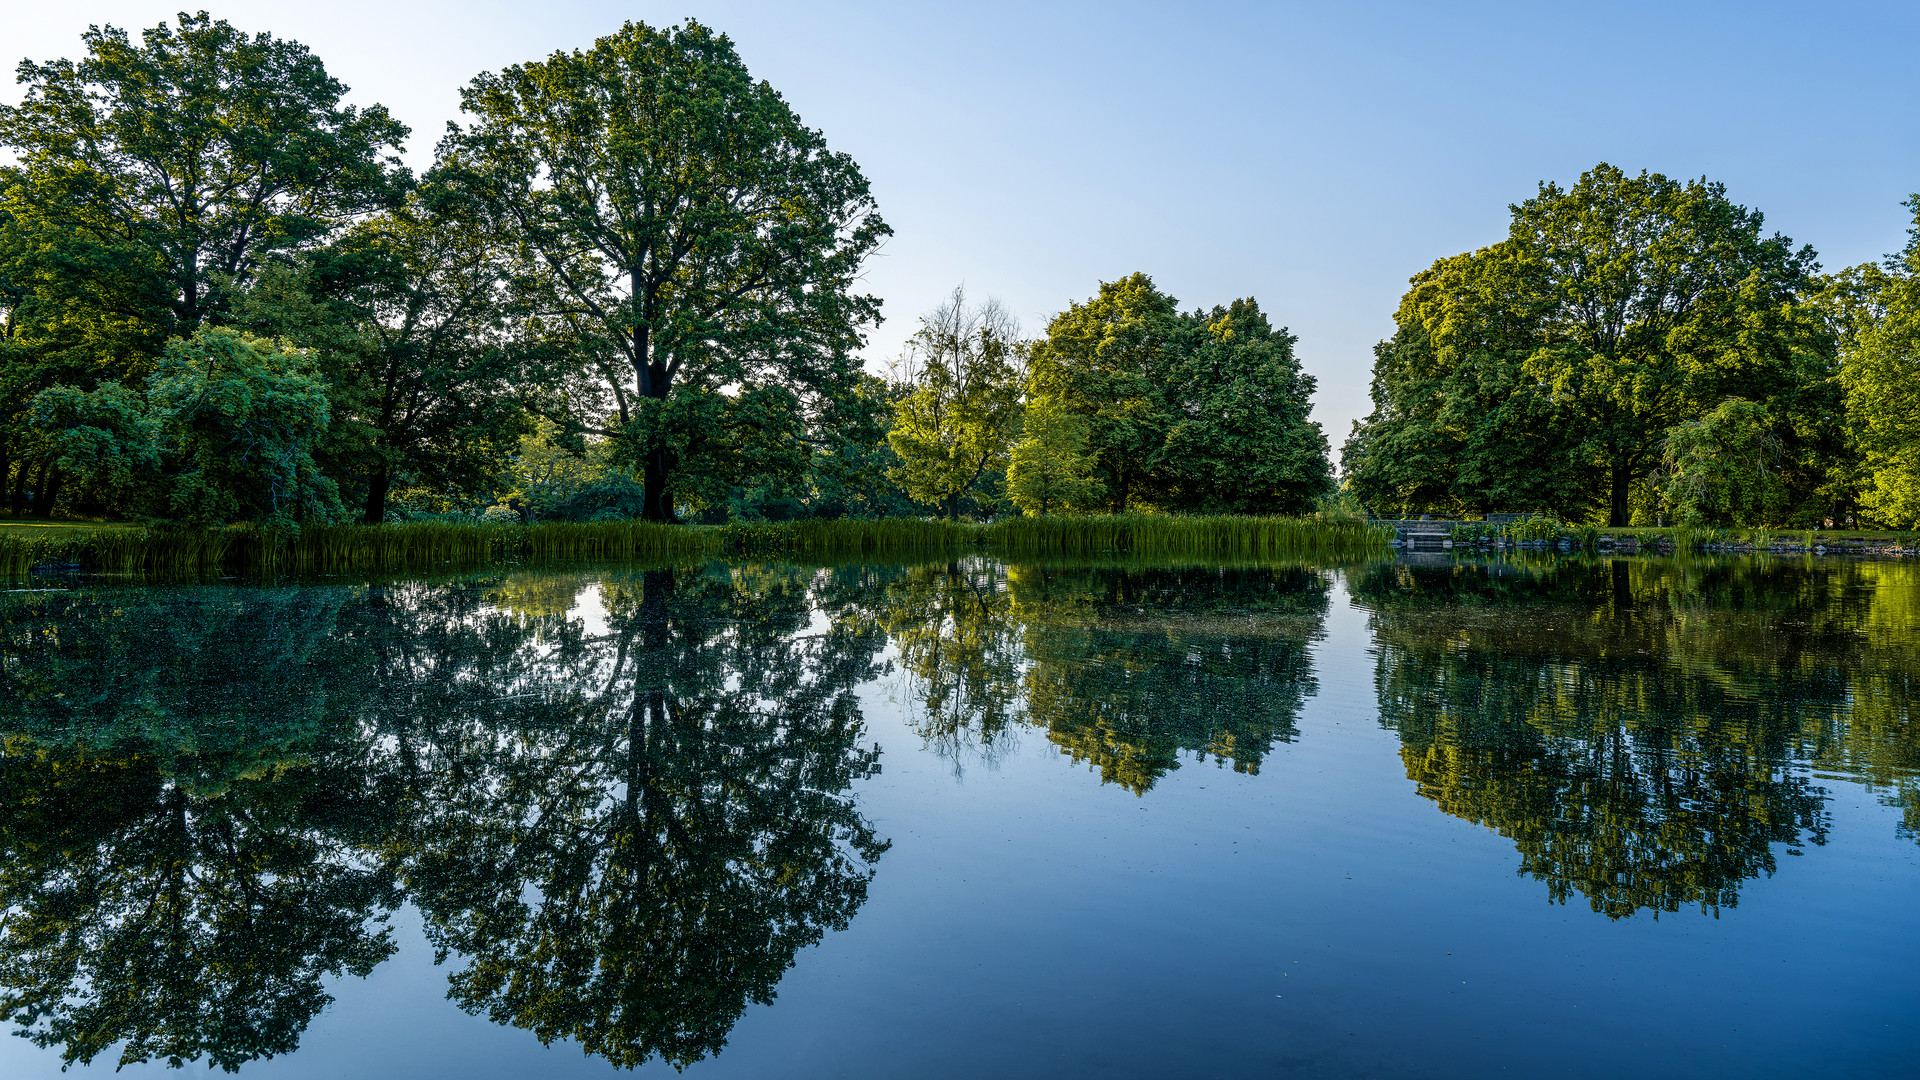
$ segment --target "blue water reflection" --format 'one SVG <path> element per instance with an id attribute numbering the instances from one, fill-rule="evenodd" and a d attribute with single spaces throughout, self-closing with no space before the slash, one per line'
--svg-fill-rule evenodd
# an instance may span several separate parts
<path id="1" fill-rule="evenodd" d="M 1483 1075 L 1489 1072 L 1907 1075 L 1916 1036 L 1916 719 L 1920 576 L 1902 564 L 1621 561 L 1304 567 L 1009 566 L 974 560 L 915 567 L 689 567 L 491 574 L 436 582 L 138 586 L 103 582 L 0 597 L 0 846 L 0 984 L 21 1038 L 0 1046 L 6 1075 L 53 1075 L 63 1062 L 208 1062 L 260 1076 L 604 1074 L 610 1064 L 707 1076 Z"/>

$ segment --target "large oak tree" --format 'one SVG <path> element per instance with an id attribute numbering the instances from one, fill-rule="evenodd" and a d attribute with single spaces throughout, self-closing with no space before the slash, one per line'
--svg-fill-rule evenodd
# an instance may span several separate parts
<path id="1" fill-rule="evenodd" d="M 1634 176 L 1602 163 L 1569 188 L 1543 183 L 1536 197 L 1514 207 L 1507 239 L 1469 254 L 1443 259 L 1415 278 L 1396 318 L 1401 329 L 1375 371 L 1375 412 L 1351 440 L 1343 466 L 1369 497 L 1408 509 L 1562 509 L 1583 517 L 1585 506 L 1600 507 L 1613 527 L 1629 524 L 1633 490 L 1657 468 L 1668 430 L 1734 395 L 1776 406 L 1791 451 L 1807 459 L 1827 437 L 1821 417 L 1838 404 L 1830 390 L 1832 346 L 1802 305 L 1817 267 L 1812 250 L 1763 231 L 1763 215 L 1729 200 L 1722 185 L 1702 179 L 1683 183 L 1652 172 Z M 1803 495 L 1822 486 L 1819 464 L 1808 459 L 1798 471 Z"/>
<path id="2" fill-rule="evenodd" d="M 343 225 L 396 201 L 408 182 L 392 153 L 408 130 L 378 105 L 362 109 L 340 104 L 346 90 L 303 45 L 262 33 L 250 36 L 201 12 L 145 31 L 139 44 L 113 25 L 87 30 L 84 59 L 20 64 L 19 79 L 28 87 L 21 105 L 0 109 L 0 141 L 18 152 L 22 171 L 4 196 L 14 212 L 110 247 L 125 245 L 151 253 L 167 286 L 174 333 L 186 333 L 213 317 L 266 266 L 273 254 L 320 244 Z"/>
<path id="3" fill-rule="evenodd" d="M 828 150 L 820 132 L 806 127 L 771 85 L 754 80 L 726 37 L 692 21 L 664 30 L 633 22 L 589 48 L 483 75 L 462 93 L 472 123 L 448 136 L 447 171 L 488 206 L 521 260 L 517 286 L 543 329 L 567 335 L 605 379 L 611 421 L 599 430 L 618 438 L 625 458 L 643 471 L 649 519 L 672 519 L 675 489 L 705 491 L 751 472 L 804 470 L 808 433 L 829 430 L 836 414 L 856 399 L 863 328 L 878 321 L 879 301 L 854 290 L 861 264 L 890 231 L 878 215 L 866 180 L 849 156 Z"/>

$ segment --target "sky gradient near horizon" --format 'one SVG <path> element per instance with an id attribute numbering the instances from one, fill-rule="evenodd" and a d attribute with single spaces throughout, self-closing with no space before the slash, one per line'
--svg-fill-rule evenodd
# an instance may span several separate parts
<path id="1" fill-rule="evenodd" d="M 664 25 L 691 16 L 731 35 L 750 70 L 779 89 L 803 119 L 861 164 L 895 233 L 866 276 L 888 315 L 869 343 L 870 367 L 896 354 L 918 317 L 957 284 L 1000 299 L 1037 335 L 1050 315 L 1113 279 L 1142 270 L 1189 309 L 1250 295 L 1299 337 L 1298 355 L 1320 383 L 1316 413 L 1336 451 L 1352 420 L 1365 414 L 1372 345 L 1387 334 L 1408 277 L 1437 259 L 1501 239 L 1511 203 L 1529 198 L 1543 179 L 1568 184 L 1596 163 L 1724 182 L 1732 199 L 1765 212 L 1768 227 L 1815 247 L 1828 270 L 1879 257 L 1905 244 L 1904 197 L 1920 189 L 1920 3 L 1504 3 L 907 5 L 835 0 L 802 4 L 747 0 L 555 0 L 545 3 L 344 0 L 323 6 L 232 0 L 207 9 L 247 32 L 264 30 L 309 45 L 360 104 L 382 103 L 413 129 L 405 158 L 420 169 L 458 107 L 458 89 L 480 72 L 585 46 L 629 19 Z M 104 1 L 11 6 L 0 42 L 7 63 L 78 56 L 89 23 L 140 30 L 200 4 Z M 0 101 L 17 102 L 21 89 L 7 79 Z"/>

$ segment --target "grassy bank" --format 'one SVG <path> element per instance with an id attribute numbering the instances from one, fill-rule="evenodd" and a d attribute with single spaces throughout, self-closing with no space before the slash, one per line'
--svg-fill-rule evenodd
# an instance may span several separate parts
<path id="1" fill-rule="evenodd" d="M 74 536 L 84 533 L 106 530 L 138 529 L 138 526 L 121 523 L 59 520 L 39 520 L 23 518 L 0 517 L 0 535 L 41 536 L 45 537 Z"/>
<path id="2" fill-rule="evenodd" d="M 1529 546 L 1553 546 L 1562 541 L 1584 550 L 1657 553 L 1744 553 L 1913 554 L 1920 546 L 1920 533 L 1850 529 L 1792 530 L 1753 528 L 1633 527 L 1614 528 L 1567 524 L 1543 518 L 1495 526 L 1478 522 L 1446 523 L 1456 550 L 1485 550 Z"/>
<path id="3" fill-rule="evenodd" d="M 174 573 L 229 569 L 317 572 L 408 569 L 567 560 L 740 556 L 812 560 L 921 558 L 980 551 L 1012 557 L 1125 555 L 1136 558 L 1231 558 L 1236 559 L 1363 558 L 1386 550 L 1383 534 L 1362 524 L 1308 518 L 1124 516 L 1014 518 L 989 525 L 913 519 L 806 521 L 709 527 L 630 522 L 546 523 L 529 526 L 438 522 L 310 527 L 293 541 L 249 530 L 170 531 L 129 529 L 63 531 L 62 536 L 0 531 L 0 573 L 17 576 L 37 567 L 74 567 L 97 571 Z"/>

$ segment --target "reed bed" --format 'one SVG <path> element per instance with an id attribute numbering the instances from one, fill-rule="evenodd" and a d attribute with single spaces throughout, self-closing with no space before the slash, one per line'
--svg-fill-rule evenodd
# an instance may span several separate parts
<path id="1" fill-rule="evenodd" d="M 0 575 L 11 577 L 22 576 L 36 566 L 51 562 L 64 562 L 66 551 L 74 546 L 80 538 L 62 538 L 58 540 L 39 536 L 22 536 L 11 533 L 0 533 Z"/>
<path id="2" fill-rule="evenodd" d="M 1283 517 L 1116 515 L 1096 517 L 1049 516 L 1007 519 L 984 528 L 982 540 L 988 548 L 1006 556 L 1126 554 L 1137 558 L 1340 559 L 1369 557 L 1387 550 L 1389 535 L 1362 521 Z"/>
<path id="3" fill-rule="evenodd" d="M 954 555 L 971 550 L 1024 559 L 1102 556 L 1182 561 L 1202 559 L 1341 559 L 1374 556 L 1386 546 L 1382 534 L 1363 524 L 1313 518 L 1123 516 L 1017 518 L 986 525 L 921 519 L 815 520 L 708 527 L 627 521 L 522 525 L 443 522 L 366 525 L 309 526 L 293 539 L 243 528 L 203 531 L 116 529 L 58 538 L 0 536 L 0 574 L 17 577 L 37 567 L 67 564 L 107 572 L 179 574 L 234 569 L 303 572 L 404 570 L 519 562 L 735 556 L 813 560 L 881 560 Z"/>
<path id="4" fill-rule="evenodd" d="M 522 554 L 531 559 L 632 558 L 670 558 L 711 555 L 718 553 L 719 545 L 711 530 L 687 526 L 637 521 L 610 521 L 579 523 L 554 522 L 522 527 L 506 526 L 507 531 L 524 534 Z"/>
<path id="5" fill-rule="evenodd" d="M 46 537 L 0 534 L 0 576 L 19 577 L 38 567 L 69 566 L 112 572 L 194 570 L 222 564 L 230 546 L 230 535 L 220 531 L 183 533 L 124 529 L 113 529 Z"/>

